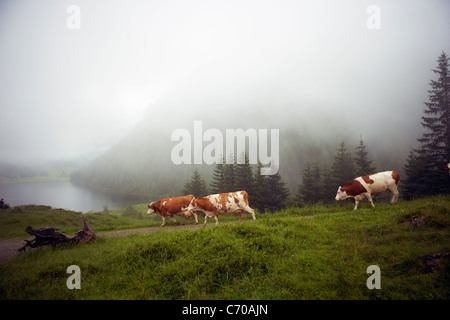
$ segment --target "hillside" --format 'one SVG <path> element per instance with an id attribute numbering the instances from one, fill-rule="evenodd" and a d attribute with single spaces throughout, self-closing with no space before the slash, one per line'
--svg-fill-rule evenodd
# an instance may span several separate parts
<path id="1" fill-rule="evenodd" d="M 187 129 L 193 137 L 194 120 L 202 119 L 203 129 L 216 128 L 225 135 L 225 129 L 280 129 L 279 146 L 279 172 L 293 195 L 297 190 L 297 186 L 301 181 L 301 172 L 307 162 L 319 162 L 321 166 L 330 166 L 339 144 L 344 140 L 349 151 L 353 152 L 359 141 L 361 134 L 366 142 L 369 156 L 378 171 L 395 169 L 402 174 L 402 168 L 410 147 L 415 141 L 415 136 L 404 132 L 393 135 L 388 129 L 381 132 L 347 126 L 343 122 L 335 123 L 332 118 L 325 115 L 314 121 L 306 117 L 286 119 L 286 114 L 279 118 L 272 118 L 268 110 L 263 108 L 257 117 L 239 109 L 240 116 L 238 119 L 221 116 L 228 113 L 233 114 L 236 110 L 232 108 L 224 109 L 218 108 L 214 110 L 215 117 L 211 117 L 211 110 L 206 111 L 202 109 L 193 113 L 173 105 L 161 105 L 150 110 L 128 135 L 102 155 L 71 175 L 71 182 L 110 192 L 147 196 L 151 199 L 160 199 L 164 197 L 180 195 L 184 185 L 196 167 L 204 179 L 210 184 L 214 165 L 174 164 L 171 159 L 171 151 L 178 141 L 171 141 L 171 133 L 178 128 Z M 203 149 L 210 142 L 203 141 Z M 177 117 L 173 118 L 174 113 Z"/>
<path id="2" fill-rule="evenodd" d="M 442 196 L 400 203 L 394 206 L 380 203 L 373 210 L 366 204 L 355 212 L 350 204 L 339 206 L 313 206 L 300 209 L 291 209 L 272 214 L 257 215 L 258 221 L 252 221 L 248 218 L 240 224 L 222 222 L 217 226 L 210 224 L 205 228 L 178 230 L 162 229 L 158 232 L 149 234 L 135 234 L 119 237 L 100 237 L 98 243 L 31 250 L 0 267 L 0 299 L 186 299 L 314 299 L 383 299 L 430 300 L 450 298 L 450 267 L 448 256 L 450 249 L 450 197 Z M 73 263 L 81 268 L 81 290 L 67 290 L 65 285 L 67 277 L 66 268 Z M 381 289 L 368 290 L 366 283 L 368 278 L 367 267 L 377 265 L 381 271 Z"/>

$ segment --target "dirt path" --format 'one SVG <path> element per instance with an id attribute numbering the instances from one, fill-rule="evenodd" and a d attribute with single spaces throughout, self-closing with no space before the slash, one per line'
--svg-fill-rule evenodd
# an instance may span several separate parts
<path id="1" fill-rule="evenodd" d="M 180 225 L 160 227 L 153 227 L 134 229 L 113 231 L 107 232 L 96 233 L 98 237 L 109 237 L 125 235 L 136 233 L 151 233 L 163 230 L 171 230 L 190 229 L 194 229 L 203 227 L 202 222 L 197 225 Z M 4 264 L 12 258 L 17 254 L 19 249 L 25 245 L 24 239 L 30 240 L 34 237 L 23 237 L 25 238 L 20 238 L 0 239 L 0 264 Z M 302 219 L 311 219 L 315 216 L 303 216 Z M 237 223 L 237 222 L 226 222 L 222 224 Z M 211 226 L 215 226 L 212 223 Z"/>
<path id="2" fill-rule="evenodd" d="M 23 237 L 25 238 L 20 238 L 0 239 L 0 264 L 4 264 L 12 258 L 17 254 L 19 249 L 23 247 L 25 244 L 24 240 L 30 240 L 34 237 Z M 140 232 L 141 233 L 151 233 L 163 230 L 191 229 L 199 228 L 202 227 L 202 223 L 197 225 L 164 226 L 163 228 L 159 227 L 153 227 L 134 229 L 105 232 L 97 233 L 97 237 L 110 237 L 115 236 L 126 235 Z"/>

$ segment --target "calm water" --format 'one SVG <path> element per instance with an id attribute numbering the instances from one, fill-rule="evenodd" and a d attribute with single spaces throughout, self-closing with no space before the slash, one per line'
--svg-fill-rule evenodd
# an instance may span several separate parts
<path id="1" fill-rule="evenodd" d="M 31 183 L 0 184 L 0 198 L 4 198 L 6 203 L 8 203 L 11 207 L 21 205 L 33 204 L 40 205 L 48 205 L 57 208 L 62 208 L 85 213 L 91 211 L 103 211 L 105 205 L 111 210 L 125 208 L 130 204 L 145 203 L 149 199 L 103 193 L 75 185 L 70 182 L 35 182 Z"/>

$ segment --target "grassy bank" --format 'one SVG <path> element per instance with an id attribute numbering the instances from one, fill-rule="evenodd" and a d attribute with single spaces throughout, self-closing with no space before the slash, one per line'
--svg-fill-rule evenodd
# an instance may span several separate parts
<path id="1" fill-rule="evenodd" d="M 16 237 L 26 237 L 28 236 L 24 231 L 26 227 L 30 225 L 34 228 L 51 227 L 56 227 L 60 228 L 59 232 L 65 233 L 71 235 L 82 229 L 81 214 L 86 218 L 96 232 L 160 226 L 160 218 L 155 216 L 146 216 L 146 204 L 141 205 L 134 205 L 124 209 L 118 210 L 113 210 L 109 213 L 105 213 L 101 212 L 84 214 L 63 209 L 57 209 L 42 205 L 29 205 L 19 206 L 5 210 L 0 210 L 0 239 Z"/>
<path id="2" fill-rule="evenodd" d="M 368 208 L 366 203 L 357 211 L 352 211 L 353 204 L 336 207 L 315 206 L 299 209 L 291 209 L 272 214 L 260 214 L 257 221 L 246 220 L 240 224 L 234 223 L 187 230 L 163 230 L 150 234 L 135 234 L 118 237 L 101 237 L 97 243 L 60 246 L 54 250 L 50 248 L 33 249 L 0 267 L 0 299 L 240 299 L 450 299 L 450 269 L 448 259 L 440 259 L 432 270 L 421 256 L 450 251 L 450 197 L 446 196 L 399 203 L 398 205 L 377 204 L 375 209 Z M 66 286 L 67 277 L 66 268 L 74 264 L 81 268 L 81 290 L 68 290 Z M 369 265 L 378 265 L 381 271 L 381 290 L 369 290 L 365 283 L 370 275 L 365 272 Z M 92 216 L 89 221 L 98 229 L 103 225 Z M 160 221 L 133 220 L 159 225 Z"/>

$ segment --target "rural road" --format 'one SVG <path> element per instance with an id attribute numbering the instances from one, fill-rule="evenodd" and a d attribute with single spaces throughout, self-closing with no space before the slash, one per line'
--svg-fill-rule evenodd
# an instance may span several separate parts
<path id="1" fill-rule="evenodd" d="M 25 239 L 30 240 L 35 237 L 24 237 L 22 238 L 18 238 L 0 239 L 0 264 L 4 264 L 12 258 L 17 254 L 19 249 L 25 245 Z M 97 237 L 108 237 L 124 235 L 141 232 L 142 233 L 149 233 L 156 232 L 162 230 L 190 229 L 200 228 L 204 225 L 202 223 L 197 225 L 182 225 L 176 226 L 154 227 L 124 230 L 96 233 Z M 26 249 L 29 250 L 34 250 L 32 249 Z"/>

